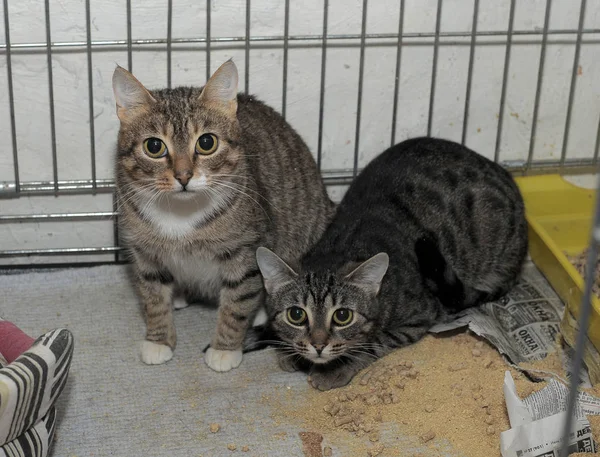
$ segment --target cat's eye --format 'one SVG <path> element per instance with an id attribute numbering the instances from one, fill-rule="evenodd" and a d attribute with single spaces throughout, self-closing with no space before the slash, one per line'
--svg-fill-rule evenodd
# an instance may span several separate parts
<path id="1" fill-rule="evenodd" d="M 301 326 L 305 323 L 307 319 L 307 315 L 304 309 L 297 307 L 292 307 L 287 309 L 287 318 L 290 323 L 297 326 Z"/>
<path id="2" fill-rule="evenodd" d="M 353 313 L 350 309 L 342 308 L 338 308 L 334 313 L 332 318 L 335 325 L 340 326 L 344 326 L 349 325 L 352 321 L 353 317 Z"/>
<path id="3" fill-rule="evenodd" d="M 163 141 L 157 138 L 147 138 L 143 143 L 143 147 L 145 154 L 152 158 L 160 158 L 166 156 L 168 151 L 166 146 Z"/>
<path id="4" fill-rule="evenodd" d="M 196 143 L 195 150 L 197 154 L 209 155 L 215 152 L 218 146 L 218 141 L 217 137 L 213 134 L 207 133 L 199 137 Z"/>

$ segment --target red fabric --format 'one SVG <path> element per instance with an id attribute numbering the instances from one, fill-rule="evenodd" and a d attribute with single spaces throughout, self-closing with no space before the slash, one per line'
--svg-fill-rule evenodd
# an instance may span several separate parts
<path id="1" fill-rule="evenodd" d="M 8 363 L 12 362 L 31 347 L 35 340 L 26 334 L 15 325 L 7 321 L 0 321 L 0 353 Z"/>

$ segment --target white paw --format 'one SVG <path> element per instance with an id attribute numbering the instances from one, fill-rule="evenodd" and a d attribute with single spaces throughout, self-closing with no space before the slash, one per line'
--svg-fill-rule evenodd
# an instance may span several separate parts
<path id="1" fill-rule="evenodd" d="M 264 308 L 261 307 L 256 315 L 252 326 L 259 326 L 264 324 L 267 322 L 268 318 L 267 314 Z"/>
<path id="2" fill-rule="evenodd" d="M 174 309 L 183 309 L 189 306 L 189 304 L 185 298 L 186 297 L 175 297 L 173 300 L 173 305 Z"/>
<path id="3" fill-rule="evenodd" d="M 172 349 L 168 346 L 150 341 L 145 340 L 142 344 L 141 349 L 141 356 L 142 360 L 145 364 L 152 365 L 162 364 L 168 361 L 172 358 L 173 354 Z"/>
<path id="4" fill-rule="evenodd" d="M 205 363 L 213 370 L 219 372 L 225 372 L 238 367 L 242 361 L 242 351 L 240 350 L 235 351 L 221 350 L 217 350 L 212 348 L 208 348 L 204 356 Z"/>

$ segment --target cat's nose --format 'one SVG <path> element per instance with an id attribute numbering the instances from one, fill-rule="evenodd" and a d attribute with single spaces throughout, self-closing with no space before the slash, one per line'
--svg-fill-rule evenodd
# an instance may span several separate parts
<path id="1" fill-rule="evenodd" d="M 313 346 L 315 349 L 318 355 L 321 355 L 322 352 L 325 347 L 325 345 L 323 344 L 313 344 Z"/>
<path id="2" fill-rule="evenodd" d="M 183 187 L 185 188 L 189 182 L 193 174 L 192 172 L 188 170 L 183 170 L 185 171 L 179 171 L 175 173 L 175 179 L 180 182 Z"/>

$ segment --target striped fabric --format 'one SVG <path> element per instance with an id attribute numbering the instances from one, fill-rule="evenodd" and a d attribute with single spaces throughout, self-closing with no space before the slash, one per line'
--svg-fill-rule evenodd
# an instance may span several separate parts
<path id="1" fill-rule="evenodd" d="M 0 368 L 0 457 L 42 457 L 46 455 L 53 434 L 56 415 L 53 405 L 65 386 L 73 353 L 73 337 L 70 331 L 62 328 L 47 333 L 37 339 L 31 348 L 12 363 Z"/>

